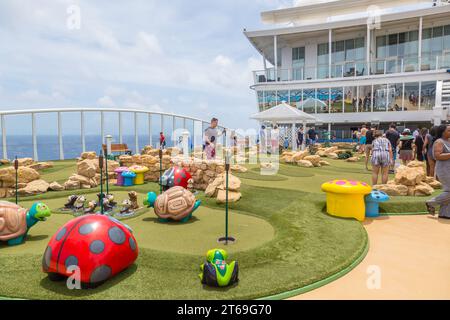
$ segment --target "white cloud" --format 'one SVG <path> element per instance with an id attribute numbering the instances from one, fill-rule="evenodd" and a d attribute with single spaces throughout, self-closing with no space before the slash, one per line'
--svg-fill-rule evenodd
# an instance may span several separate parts
<path id="1" fill-rule="evenodd" d="M 110 96 L 104 96 L 99 99 L 98 100 L 97 102 L 100 107 L 115 107 L 116 105 L 113 100 Z"/>

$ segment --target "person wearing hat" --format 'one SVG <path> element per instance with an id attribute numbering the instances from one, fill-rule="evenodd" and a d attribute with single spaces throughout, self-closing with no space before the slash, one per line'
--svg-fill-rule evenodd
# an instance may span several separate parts
<path id="1" fill-rule="evenodd" d="M 402 160 L 403 165 L 407 165 L 410 161 L 414 160 L 415 148 L 414 137 L 411 133 L 410 129 L 405 128 L 400 138 L 400 142 L 399 146 L 400 154 L 399 158 Z"/>

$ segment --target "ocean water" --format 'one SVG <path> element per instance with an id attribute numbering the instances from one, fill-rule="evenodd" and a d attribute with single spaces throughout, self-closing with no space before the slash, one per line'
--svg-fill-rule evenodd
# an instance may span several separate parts
<path id="1" fill-rule="evenodd" d="M 11 135 L 7 137 L 7 157 L 12 160 L 16 156 L 20 158 L 25 157 L 33 157 L 32 135 Z M 38 160 L 42 161 L 59 160 L 59 147 L 58 136 L 54 135 L 37 135 L 37 142 Z M 81 155 L 82 149 L 82 145 L 81 136 L 77 135 L 63 135 L 63 147 L 65 159 L 73 159 Z M 102 143 L 102 139 L 100 135 L 85 135 L 86 147 L 86 151 L 93 151 L 97 152 L 101 151 Z M 131 150 L 136 154 L 135 145 L 135 139 L 134 135 L 123 135 L 123 143 L 126 143 Z M 138 135 L 139 148 L 149 145 L 149 139 L 148 135 Z M 159 135 L 153 135 L 152 140 L 152 147 L 159 147 Z M 174 145 L 170 136 L 166 135 L 167 146 L 170 147 Z M 0 157 L 3 157 L 3 150 L 1 142 L 0 145 Z M 118 143 L 119 139 L 114 136 L 113 143 Z"/>

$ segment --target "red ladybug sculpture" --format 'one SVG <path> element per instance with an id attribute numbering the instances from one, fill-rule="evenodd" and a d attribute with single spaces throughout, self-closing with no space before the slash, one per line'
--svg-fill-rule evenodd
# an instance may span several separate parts
<path id="1" fill-rule="evenodd" d="M 189 180 L 192 178 L 191 174 L 183 168 L 181 168 L 176 166 L 169 169 L 162 175 L 161 179 L 161 183 L 163 187 L 164 191 L 174 187 L 178 186 L 187 189 Z"/>
<path id="2" fill-rule="evenodd" d="M 77 266 L 81 277 L 80 282 L 86 287 L 95 287 L 101 284 L 127 268 L 134 263 L 138 255 L 138 246 L 131 229 L 119 221 L 106 215 L 90 215 L 80 217 L 70 221 L 65 225 L 53 236 L 48 245 L 43 257 L 42 264 L 43 271 L 49 275 L 49 279 L 53 281 L 57 281 L 73 275 L 73 272 L 68 272 L 67 268 Z"/>

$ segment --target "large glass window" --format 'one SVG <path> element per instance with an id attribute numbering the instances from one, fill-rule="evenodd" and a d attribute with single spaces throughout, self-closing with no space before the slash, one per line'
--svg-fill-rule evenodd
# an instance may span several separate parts
<path id="1" fill-rule="evenodd" d="M 302 103 L 303 107 L 303 111 L 307 113 L 315 113 L 316 107 L 316 100 L 317 102 L 316 95 L 316 91 L 313 89 L 304 89 L 303 92 L 303 101 Z"/>
<path id="2" fill-rule="evenodd" d="M 421 87 L 421 103 L 420 107 L 421 109 L 430 110 L 435 106 L 436 92 L 436 83 L 435 81 L 431 81 L 429 82 L 422 82 Z"/>
<path id="3" fill-rule="evenodd" d="M 374 92 L 373 111 L 376 112 L 383 112 L 387 111 L 388 93 L 387 85 L 377 85 L 375 86 L 374 87 Z"/>
<path id="4" fill-rule="evenodd" d="M 270 108 L 276 106 L 277 102 L 277 96 L 276 91 L 266 91 L 265 94 L 265 106 L 266 108 Z"/>
<path id="5" fill-rule="evenodd" d="M 316 64 L 318 64 L 317 69 L 318 67 L 317 74 L 318 78 L 321 79 L 328 78 L 328 71 L 329 71 L 328 67 L 329 61 L 328 62 L 329 52 L 329 48 L 328 43 L 324 43 L 326 44 L 319 44 L 318 47 L 318 60 L 317 58 L 318 63 Z"/>
<path id="6" fill-rule="evenodd" d="M 419 102 L 419 85 L 418 81 L 413 83 L 405 83 L 405 89 L 404 110 L 406 111 L 411 111 L 418 110 Z"/>
<path id="7" fill-rule="evenodd" d="M 345 87 L 344 90 L 344 95 L 345 93 L 344 100 L 344 112 L 348 113 L 351 112 L 357 112 L 357 104 L 358 100 L 357 93 L 357 87 Z"/>
<path id="8" fill-rule="evenodd" d="M 343 112 L 343 90 L 342 86 L 337 88 L 331 88 L 330 91 L 331 109 L 329 110 L 333 113 L 339 113 Z"/>
<path id="9" fill-rule="evenodd" d="M 258 91 L 257 94 L 258 101 L 258 105 L 260 112 L 263 111 L 264 111 L 264 92 L 262 91 Z"/>
<path id="10" fill-rule="evenodd" d="M 317 98 L 316 102 L 317 108 L 317 113 L 329 113 L 330 95 L 330 89 L 326 88 L 328 89 L 317 89 Z"/>
<path id="11" fill-rule="evenodd" d="M 360 86 L 358 89 L 358 93 L 359 97 L 358 102 L 358 111 L 361 112 L 371 112 L 372 108 L 372 86 Z"/>
<path id="12" fill-rule="evenodd" d="M 363 37 L 360 38 L 336 41 L 332 43 L 332 60 L 331 77 L 350 77 L 363 75 L 366 71 L 365 62 L 365 41 Z M 322 77 L 328 74 L 328 61 L 325 61 L 325 53 L 323 50 L 328 49 L 328 44 L 320 44 L 318 50 L 319 52 L 318 63 Z M 326 55 L 327 59 L 328 55 Z"/>
<path id="13" fill-rule="evenodd" d="M 388 107 L 388 111 L 402 111 L 403 99 L 403 84 L 401 83 L 399 84 L 388 84 L 387 88 L 388 100 L 387 99 Z"/>
<path id="14" fill-rule="evenodd" d="M 422 70 L 432 70 L 438 68 L 446 68 L 450 66 L 450 62 L 447 62 L 447 55 L 450 49 L 450 24 L 445 26 L 441 26 L 429 28 L 423 30 L 422 55 Z"/>
<path id="15" fill-rule="evenodd" d="M 302 90 L 290 90 L 289 98 L 289 102 L 291 106 L 298 108 L 301 110 L 302 109 L 301 105 L 302 99 Z"/>
<path id="16" fill-rule="evenodd" d="M 289 103 L 289 92 L 288 90 L 284 90 L 282 91 L 277 91 L 277 104 L 279 104 L 284 101 L 285 103 Z"/>
<path id="17" fill-rule="evenodd" d="M 303 76 L 304 72 L 303 72 L 305 64 L 305 47 L 299 47 L 297 48 L 293 48 L 292 51 L 292 67 L 293 69 L 292 74 L 293 80 L 303 80 Z"/>

